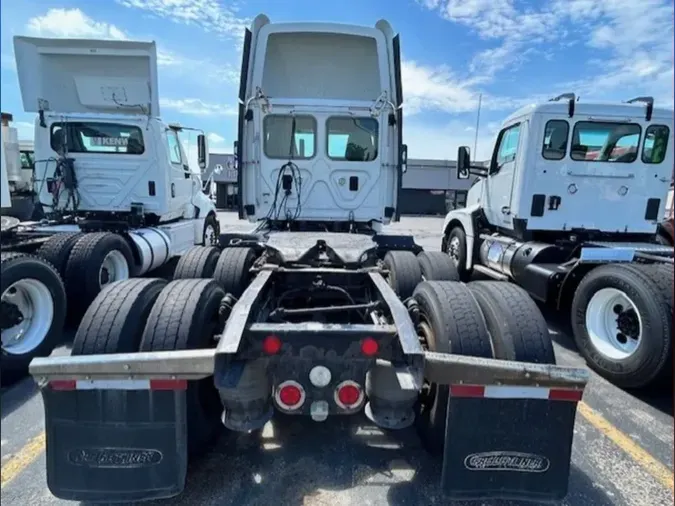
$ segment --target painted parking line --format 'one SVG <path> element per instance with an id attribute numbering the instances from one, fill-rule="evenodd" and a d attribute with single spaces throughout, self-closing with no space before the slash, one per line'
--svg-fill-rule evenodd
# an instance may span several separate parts
<path id="1" fill-rule="evenodd" d="M 583 401 L 578 404 L 578 412 L 585 421 L 596 429 L 628 456 L 659 483 L 670 491 L 674 491 L 674 483 L 673 472 L 649 453 L 637 444 L 629 437 L 609 422 L 606 418 Z M 43 452 L 45 447 L 45 434 L 43 430 L 39 435 L 32 439 L 3 465 L 1 469 L 2 483 L 2 489 L 11 482 Z"/>
<path id="2" fill-rule="evenodd" d="M 602 433 L 660 483 L 671 491 L 674 491 L 674 476 L 671 470 L 638 445 L 628 436 L 618 429 L 599 413 L 582 401 L 578 406 L 578 413 L 590 424 Z"/>
<path id="3" fill-rule="evenodd" d="M 1 469 L 1 488 L 3 488 L 15 478 L 37 458 L 41 454 L 45 447 L 45 434 L 44 431 L 32 439 L 4 464 Z"/>

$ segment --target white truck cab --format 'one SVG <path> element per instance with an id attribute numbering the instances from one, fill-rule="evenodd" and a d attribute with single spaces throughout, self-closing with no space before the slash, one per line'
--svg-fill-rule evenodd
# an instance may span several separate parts
<path id="1" fill-rule="evenodd" d="M 372 28 L 325 23 L 288 23 L 272 24 L 265 15 L 258 15 L 245 36 L 240 88 L 239 135 L 235 148 L 239 167 L 240 217 L 253 221 L 289 222 L 298 221 L 360 223 L 375 227 L 397 220 L 399 191 L 408 151 L 402 143 L 402 98 L 399 39 L 387 21 L 381 20 Z"/>
<path id="2" fill-rule="evenodd" d="M 189 166 L 187 157 L 179 138 L 180 127 L 165 124 L 160 118 L 157 72 L 156 43 L 97 40 L 46 39 L 15 37 L 15 52 L 24 110 L 36 113 L 34 140 L 35 176 L 38 197 L 46 213 L 69 214 L 100 221 L 132 219 L 136 225 L 154 226 L 185 220 L 196 220 L 190 244 L 203 242 L 205 219 L 210 215 L 215 216 L 215 205 L 201 191 L 200 170 Z M 199 164 L 202 169 L 208 165 L 208 149 L 205 136 L 199 135 Z"/>
<path id="3" fill-rule="evenodd" d="M 665 199 L 671 181 L 673 164 L 673 111 L 653 107 L 653 102 L 645 98 L 646 103 L 605 104 L 578 102 L 570 93 L 548 102 L 524 107 L 505 120 L 497 138 L 486 176 L 479 179 L 469 192 L 466 211 L 459 210 L 449 213 L 446 225 L 456 216 L 479 206 L 490 225 L 516 233 L 541 231 L 562 232 L 585 230 L 612 233 L 654 234 L 665 207 Z M 466 172 L 459 177 L 470 175 Z"/>
<path id="4" fill-rule="evenodd" d="M 534 299 L 570 312 L 577 346 L 593 370 L 620 386 L 637 388 L 652 384 L 672 371 L 673 245 L 658 244 L 657 232 L 666 207 L 674 162 L 673 111 L 655 107 L 652 97 L 639 97 L 620 104 L 584 103 L 568 92 L 547 102 L 522 108 L 502 124 L 488 168 L 471 166 L 467 147 L 458 150 L 458 178 L 478 177 L 467 196 L 467 207 L 449 212 L 443 226 L 442 250 L 452 257 L 462 278 L 468 281 L 473 270 L 496 280 L 511 281 L 526 289 Z M 657 320 L 668 324 L 655 325 Z"/>

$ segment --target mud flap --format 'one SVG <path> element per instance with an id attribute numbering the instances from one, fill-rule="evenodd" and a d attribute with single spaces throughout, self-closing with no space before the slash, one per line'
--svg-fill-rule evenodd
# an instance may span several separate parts
<path id="1" fill-rule="evenodd" d="M 452 393 L 448 407 L 442 474 L 442 487 L 445 495 L 453 499 L 476 500 L 500 499 L 556 503 L 567 495 L 577 399 L 553 400 L 546 398 L 492 398 L 480 397 L 480 393 L 485 391 L 484 387 L 463 386 L 464 392 Z"/>
<path id="2" fill-rule="evenodd" d="M 94 502 L 123 502 L 172 497 L 184 489 L 187 464 L 187 434 L 185 390 L 64 390 L 60 381 L 41 389 L 45 408 L 47 477 L 48 486 L 53 495 L 61 499 Z"/>

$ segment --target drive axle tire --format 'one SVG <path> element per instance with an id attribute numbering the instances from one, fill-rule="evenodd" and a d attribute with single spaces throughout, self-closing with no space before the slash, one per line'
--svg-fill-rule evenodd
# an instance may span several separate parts
<path id="1" fill-rule="evenodd" d="M 492 343 L 496 358 L 531 363 L 556 364 L 554 349 L 545 318 L 536 304 L 525 290 L 518 286 L 510 283 L 497 281 L 477 281 L 466 284 L 476 299 L 485 318 L 492 339 Z"/>
<path id="2" fill-rule="evenodd" d="M 673 305 L 673 269 L 664 265 L 620 264 L 609 264 L 595 268 L 582 279 L 574 295 L 571 314 L 574 337 L 580 352 L 592 369 L 616 385 L 625 388 L 642 388 L 672 373 Z"/>
<path id="3" fill-rule="evenodd" d="M 421 268 L 416 256 L 411 251 L 389 251 L 384 258 L 384 263 L 389 272 L 388 279 L 388 283 L 396 294 L 403 300 L 407 299 L 412 296 L 416 286 L 422 281 L 422 273 Z"/>
<path id="4" fill-rule="evenodd" d="M 67 262 L 65 281 L 69 301 L 73 310 L 71 316 L 81 316 L 104 286 L 114 282 L 127 279 L 135 276 L 136 268 L 132 251 L 130 246 L 122 236 L 109 232 L 98 232 L 94 233 L 85 233 L 74 245 Z"/>
<path id="5" fill-rule="evenodd" d="M 254 249 L 241 247 L 243 248 L 225 248 L 219 258 L 212 278 L 228 293 L 237 298 L 241 296 L 247 287 L 251 279 L 251 275 L 250 270 L 254 263 L 257 256 Z"/>
<path id="6" fill-rule="evenodd" d="M 219 331 L 218 311 L 220 303 L 225 294 L 222 288 L 213 280 L 199 279 L 186 279 L 171 281 L 161 292 L 148 317 L 139 351 L 163 351 L 206 349 L 215 347 L 214 335 Z M 221 422 L 222 406 L 218 392 L 211 376 L 201 380 L 189 381 L 186 394 L 187 410 L 188 452 L 195 456 L 203 452 L 223 427 Z"/>
<path id="7" fill-rule="evenodd" d="M 420 320 L 418 327 L 418 335 L 422 336 L 428 350 L 443 353 L 486 358 L 494 358 L 489 333 L 479 306 L 467 287 L 463 283 L 443 281 L 424 281 L 417 286 L 413 296 L 419 306 Z M 443 452 L 447 419 L 446 416 L 449 399 L 449 386 L 427 383 L 421 395 L 415 422 L 418 433 L 424 445 L 431 454 L 439 454 Z"/>
<path id="8" fill-rule="evenodd" d="M 212 277 L 221 252 L 218 248 L 211 246 L 196 246 L 189 249 L 186 253 L 181 256 L 176 265 L 173 277 L 175 279 L 207 279 Z"/>
<path id="9" fill-rule="evenodd" d="M 452 260 L 456 267 L 461 281 L 468 282 L 471 277 L 471 271 L 466 268 L 467 249 L 466 240 L 466 234 L 464 230 L 461 226 L 455 226 L 450 230 L 445 239 L 443 246 L 443 252 L 447 253 Z"/>
<path id="10" fill-rule="evenodd" d="M 460 277 L 456 266 L 452 259 L 445 253 L 437 251 L 423 251 L 417 255 L 420 266 L 423 279 L 428 281 L 432 280 L 445 281 L 460 281 Z"/>
<path id="11" fill-rule="evenodd" d="M 0 256 L 0 329 L 2 341 L 1 369 L 3 375 L 25 373 L 32 358 L 48 356 L 61 342 L 66 314 L 66 295 L 64 285 L 56 269 L 43 259 L 35 256 L 11 252 L 2 252 Z"/>
<path id="12" fill-rule="evenodd" d="M 132 353 L 138 351 L 148 317 L 153 305 L 167 283 L 164 279 L 137 278 L 121 281 L 106 287 L 99 293 L 85 313 L 74 338 L 71 355 L 87 355 L 113 353 Z"/>
<path id="13" fill-rule="evenodd" d="M 44 259 L 56 268 L 62 278 L 65 278 L 68 259 L 75 244 L 85 234 L 80 232 L 72 233 L 59 233 L 52 236 L 44 242 L 38 250 L 37 255 Z"/>

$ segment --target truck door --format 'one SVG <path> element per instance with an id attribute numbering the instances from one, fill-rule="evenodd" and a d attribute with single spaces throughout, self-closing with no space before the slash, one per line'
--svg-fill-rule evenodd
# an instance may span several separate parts
<path id="1" fill-rule="evenodd" d="M 184 159 L 176 130 L 166 129 L 166 136 L 170 165 L 171 165 L 169 181 L 170 186 L 169 191 L 171 212 L 176 212 L 183 206 L 190 202 L 192 193 L 193 182 L 187 159 Z"/>
<path id="2" fill-rule="evenodd" d="M 491 224 L 508 228 L 512 227 L 511 203 L 513 183 L 515 178 L 519 147 L 523 122 L 507 126 L 500 132 L 495 146 L 489 170 L 486 188 L 487 205 L 485 209 L 486 216 Z"/>

